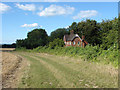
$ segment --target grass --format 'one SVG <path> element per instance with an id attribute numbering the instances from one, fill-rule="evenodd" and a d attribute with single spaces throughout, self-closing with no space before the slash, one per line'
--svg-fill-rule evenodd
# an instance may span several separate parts
<path id="1" fill-rule="evenodd" d="M 113 46 L 112 46 L 107 50 L 103 50 L 101 47 L 97 46 L 92 46 L 88 45 L 84 48 L 78 47 L 57 47 L 57 46 L 53 49 L 49 48 L 51 47 L 46 46 L 42 47 L 43 46 L 40 46 L 32 50 L 30 50 L 28 51 L 35 52 L 46 53 L 62 56 L 66 56 L 75 57 L 79 57 L 77 58 L 81 57 L 85 60 L 92 62 L 97 62 L 106 64 L 110 64 L 116 68 L 118 68 L 118 47 L 117 45 Z"/>
<path id="2" fill-rule="evenodd" d="M 118 86 L 118 72 L 112 66 L 108 65 L 104 65 L 90 62 L 81 60 L 81 59 L 82 58 L 78 59 L 67 57 L 53 55 L 40 53 L 20 52 L 17 53 L 25 58 L 30 61 L 30 65 L 29 68 L 23 77 L 19 86 L 19 87 L 30 88 L 60 88 L 58 87 L 67 88 L 117 88 Z"/>
<path id="3" fill-rule="evenodd" d="M 22 55 L 29 60 L 31 62 L 29 71 L 26 76 L 27 76 L 27 78 L 25 77 L 22 78 L 22 84 L 21 82 L 20 87 L 21 87 L 27 88 L 25 87 L 29 88 L 27 87 L 38 88 L 42 88 L 49 87 L 54 88 L 58 83 L 57 79 L 55 78 L 52 72 L 49 72 L 49 69 L 48 69 L 37 60 L 28 56 Z"/>

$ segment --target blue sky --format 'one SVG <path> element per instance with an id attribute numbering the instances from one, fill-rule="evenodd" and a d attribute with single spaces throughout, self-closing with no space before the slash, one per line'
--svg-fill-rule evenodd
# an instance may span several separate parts
<path id="1" fill-rule="evenodd" d="M 76 2 L 34 2 L 36 3 L 30 2 L 21 2 L 17 3 L 13 2 L 3 2 L 2 4 L 1 2 L 2 9 L 0 9 L 0 14 L 2 14 L 2 42 L 0 40 L 0 43 L 7 43 L 8 44 L 13 43 L 17 40 L 15 39 L 23 39 L 27 37 L 27 33 L 35 28 L 42 28 L 46 30 L 49 36 L 50 34 L 50 33 L 58 28 L 68 27 L 68 26 L 72 24 L 72 22 L 81 22 L 79 21 L 84 20 L 87 18 L 91 19 L 95 19 L 96 21 L 101 22 L 103 18 L 104 19 L 111 19 L 111 21 L 114 17 L 118 17 L 118 3 L 116 2 Z"/>

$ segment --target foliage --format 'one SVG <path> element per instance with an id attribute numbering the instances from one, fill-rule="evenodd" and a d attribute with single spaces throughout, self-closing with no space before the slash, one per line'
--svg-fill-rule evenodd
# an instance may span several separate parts
<path id="1" fill-rule="evenodd" d="M 0 48 L 16 48 L 16 44 L 14 43 L 12 44 L 4 44 L 0 45 Z"/>
<path id="2" fill-rule="evenodd" d="M 22 39 L 20 39 L 16 41 L 16 44 L 17 48 L 24 47 L 25 47 L 24 40 Z"/>
<path id="3" fill-rule="evenodd" d="M 119 45 L 115 44 L 108 49 L 109 50 L 104 50 L 100 47 L 98 45 L 96 46 L 92 46 L 88 45 L 84 48 L 78 47 L 57 47 L 59 46 L 54 47 L 54 49 L 49 48 L 51 47 L 45 47 L 47 46 L 43 47 L 41 46 L 33 50 L 33 51 L 37 52 L 46 53 L 58 55 L 69 56 L 76 57 L 80 57 L 84 59 L 84 60 L 98 62 L 104 62 L 106 64 L 111 64 L 116 67 L 118 67 L 118 46 Z"/>
<path id="4" fill-rule="evenodd" d="M 69 25 L 69 30 L 74 30 L 74 33 L 77 33 L 81 38 L 83 34 L 84 36 L 85 34 L 85 39 L 88 43 L 89 41 L 89 44 L 96 45 L 96 44 L 100 44 L 101 43 L 100 39 L 100 35 L 99 32 L 100 28 L 97 22 L 98 21 L 87 19 L 86 21 L 82 21 L 77 23 L 75 22 L 74 21 L 70 27 Z"/>
<path id="5" fill-rule="evenodd" d="M 62 39 L 56 38 L 58 39 L 54 39 L 54 41 L 49 43 L 49 46 L 52 50 L 53 49 L 56 47 L 63 47 L 64 45 L 64 41 Z"/>
<path id="6" fill-rule="evenodd" d="M 23 47 L 18 47 L 20 48 L 16 48 L 15 51 L 29 51 L 27 49 Z"/>
<path id="7" fill-rule="evenodd" d="M 106 50 L 115 43 L 117 42 L 118 38 L 118 18 L 114 18 L 113 20 L 104 20 L 100 23 L 97 23 L 97 21 L 88 19 L 85 21 L 77 22 L 79 23 L 73 22 L 72 25 L 67 29 L 72 30 L 73 28 L 75 34 L 76 32 L 81 38 L 83 34 L 84 36 L 85 34 L 85 40 L 90 44 L 94 46 L 97 45 L 101 45 L 102 48 Z"/>
<path id="8" fill-rule="evenodd" d="M 29 46 L 28 48 L 35 48 L 39 46 L 45 46 L 47 44 L 47 40 L 48 36 L 45 30 L 43 29 L 34 29 L 33 31 L 29 32 L 27 36 L 29 38 L 27 38 Z"/>
<path id="9" fill-rule="evenodd" d="M 115 19 L 110 21 L 111 20 L 106 20 L 105 22 L 104 19 L 100 25 L 101 29 L 101 31 L 100 32 L 102 44 L 101 45 L 103 49 L 108 50 L 106 49 L 110 48 L 110 45 L 111 47 L 114 43 L 118 42 L 118 20 L 116 17 Z"/>
<path id="10" fill-rule="evenodd" d="M 43 29 L 35 29 L 33 30 L 27 34 L 27 38 L 26 39 L 18 40 L 16 41 L 17 47 L 17 48 L 24 47 L 28 49 L 32 49 L 37 47 L 40 46 L 45 46 L 47 44 L 48 40 L 48 36 L 45 30 Z"/>
<path id="11" fill-rule="evenodd" d="M 51 42 L 55 39 L 57 38 L 62 39 L 63 39 L 63 37 L 64 35 L 69 33 L 68 30 L 67 30 L 64 28 L 60 28 L 52 32 L 51 33 L 49 37 L 49 42 Z"/>

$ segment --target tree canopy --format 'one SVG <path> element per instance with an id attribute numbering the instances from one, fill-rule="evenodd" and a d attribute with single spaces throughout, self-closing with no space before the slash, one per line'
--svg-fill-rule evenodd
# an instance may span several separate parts
<path id="1" fill-rule="evenodd" d="M 54 30 L 56 31 L 51 32 L 50 36 L 49 37 L 49 41 L 52 41 L 57 38 L 62 39 L 63 39 L 63 37 L 64 35 L 69 33 L 70 32 L 66 29 L 64 28 L 60 28 L 58 29 Z"/>
<path id="2" fill-rule="evenodd" d="M 45 46 L 47 44 L 48 40 L 48 36 L 45 30 L 43 29 L 35 29 L 33 30 L 27 34 L 27 38 L 22 40 L 18 40 L 16 41 L 17 45 L 17 47 L 26 47 L 28 49 L 37 48 L 35 47 L 41 46 Z"/>

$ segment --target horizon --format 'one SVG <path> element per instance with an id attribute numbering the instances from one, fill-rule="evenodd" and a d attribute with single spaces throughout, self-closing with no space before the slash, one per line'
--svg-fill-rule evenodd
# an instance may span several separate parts
<path id="1" fill-rule="evenodd" d="M 76 2 L 78 3 L 74 2 L 38 2 L 24 2 L 20 3 L 10 2 L 2 2 L 2 4 L 5 8 L 4 9 L 0 11 L 2 15 L 2 41 L 0 41 L 0 44 L 10 44 L 15 43 L 16 39 L 23 39 L 27 37 L 27 33 L 34 29 L 39 28 L 45 29 L 48 35 L 50 35 L 51 32 L 59 28 L 65 28 L 69 26 L 74 22 L 80 22 L 83 20 L 90 19 L 95 20 L 99 23 L 103 21 L 101 20 L 112 20 L 116 17 L 118 17 L 118 2 Z"/>

